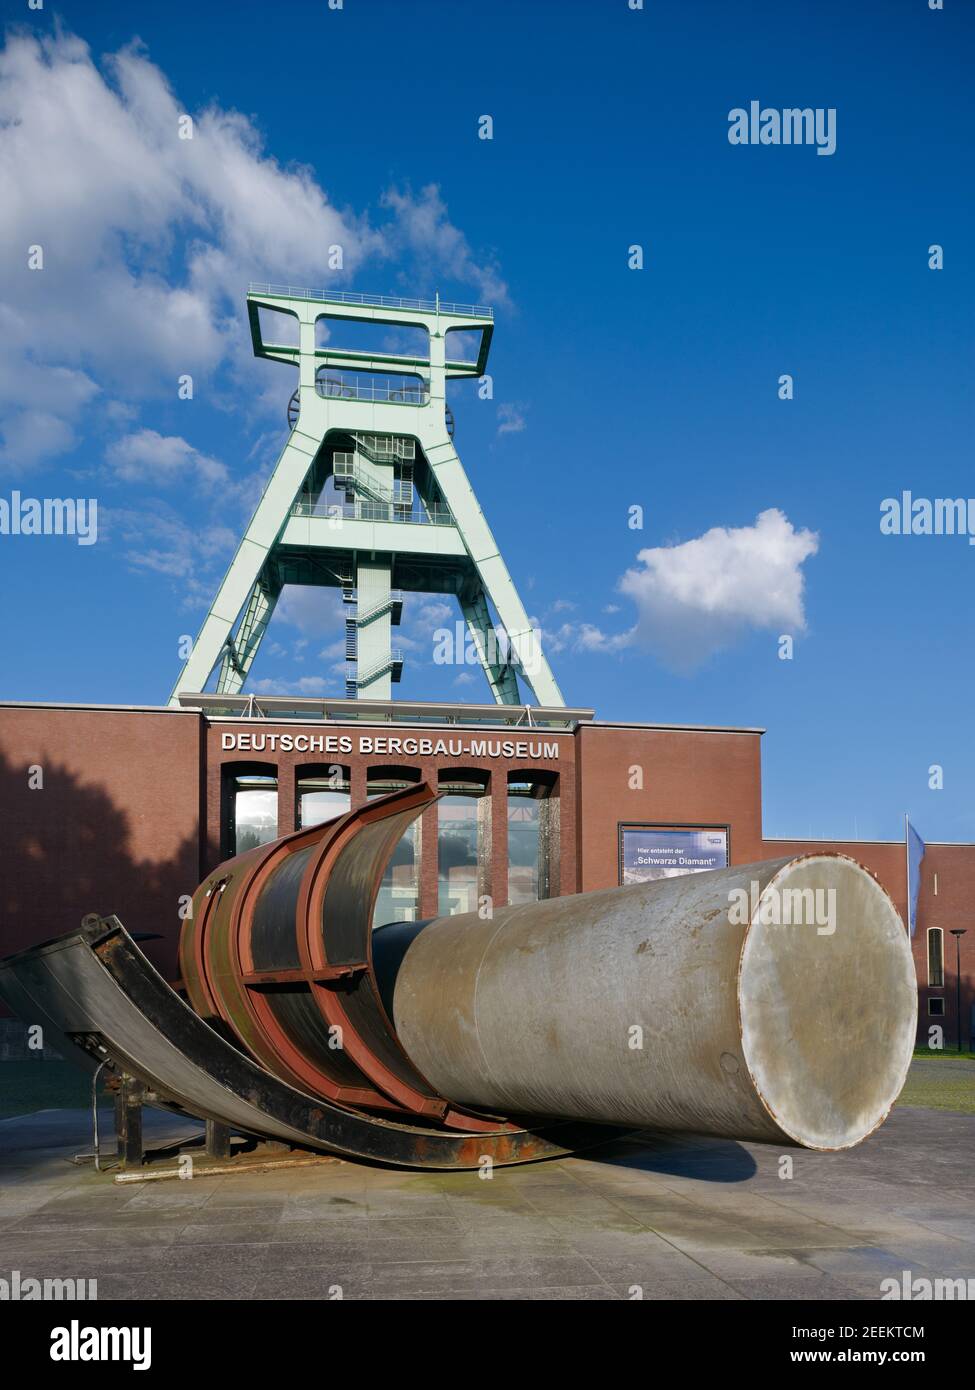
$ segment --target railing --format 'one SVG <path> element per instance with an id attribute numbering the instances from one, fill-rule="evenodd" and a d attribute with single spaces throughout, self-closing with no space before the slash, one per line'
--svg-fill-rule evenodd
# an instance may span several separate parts
<path id="1" fill-rule="evenodd" d="M 468 305 L 440 300 L 438 295 L 434 300 L 427 299 L 369 295 L 350 291 L 320 290 L 251 282 L 248 287 L 248 293 L 267 296 L 341 303 L 369 307 L 400 309 L 437 313 L 453 316 L 493 319 L 493 308 L 482 305 Z"/>
<path id="2" fill-rule="evenodd" d="M 180 707 L 200 710 L 212 717 L 231 717 L 237 719 L 335 720 L 344 722 L 360 717 L 376 722 L 397 723 L 408 722 L 432 728 L 451 726 L 478 729 L 497 727 L 572 730 L 580 723 L 590 723 L 595 716 L 592 708 L 487 704 L 459 704 L 367 699 L 356 704 L 340 697 L 272 696 L 249 694 L 181 692 L 177 696 Z"/>
<path id="3" fill-rule="evenodd" d="M 357 682 L 360 687 L 381 675 L 387 670 L 397 665 L 402 666 L 404 659 L 402 650 L 394 649 L 386 656 L 365 671 L 359 670 L 356 675 Z"/>
<path id="4" fill-rule="evenodd" d="M 454 518 L 449 510 L 439 508 L 413 513 L 405 512 L 403 506 L 363 500 L 347 503 L 318 501 L 299 501 L 293 504 L 290 515 L 339 521 L 343 519 L 443 526 L 455 526 Z"/>
<path id="5" fill-rule="evenodd" d="M 366 378 L 344 376 L 340 378 L 330 377 L 318 377 L 315 382 L 316 392 L 323 398 L 368 401 L 423 406 L 429 404 L 429 388 L 425 383 L 415 384 L 405 384 L 412 379 L 404 379 L 403 384 L 394 384 L 395 379 L 389 378 L 376 382 Z"/>
<path id="6" fill-rule="evenodd" d="M 401 461 L 415 461 L 416 453 L 416 440 L 403 436 L 354 433 L 353 437 L 356 441 L 358 449 L 376 462 Z"/>
<path id="7" fill-rule="evenodd" d="M 356 620 L 359 625 L 365 624 L 388 610 L 403 605 L 403 590 L 393 589 L 384 597 L 367 609 L 358 611 Z"/>
<path id="8" fill-rule="evenodd" d="M 392 503 L 411 508 L 414 500 L 414 485 L 412 479 L 394 479 L 391 488 L 372 478 L 363 470 L 358 467 L 355 461 L 355 454 L 337 451 L 333 456 L 333 478 L 337 484 L 348 484 L 372 496 L 373 500 L 385 503 Z"/>

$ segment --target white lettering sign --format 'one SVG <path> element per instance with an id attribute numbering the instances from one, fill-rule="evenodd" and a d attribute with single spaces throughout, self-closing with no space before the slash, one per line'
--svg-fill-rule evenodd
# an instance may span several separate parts
<path id="1" fill-rule="evenodd" d="M 354 751 L 361 755 L 379 756 L 434 757 L 485 759 L 525 759 L 536 761 L 559 760 L 559 740 L 483 738 L 359 735 L 354 744 L 352 736 L 335 734 L 240 732 L 221 731 L 221 749 L 225 752 L 270 753 L 294 751 L 304 753 L 349 754 Z"/>

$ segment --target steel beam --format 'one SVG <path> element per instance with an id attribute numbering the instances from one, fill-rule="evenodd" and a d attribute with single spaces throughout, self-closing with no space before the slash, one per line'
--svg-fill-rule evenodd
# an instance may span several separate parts
<path id="1" fill-rule="evenodd" d="M 343 1107 L 293 1087 L 266 1070 L 204 1023 L 163 980 L 116 918 L 106 918 L 0 962 L 0 995 L 20 1017 L 41 1024 L 66 1057 L 90 1070 L 102 1062 L 143 1082 L 153 1092 L 153 1103 L 184 1114 L 218 1121 L 238 1131 L 354 1158 L 418 1168 L 482 1168 L 485 1162 L 502 1165 L 558 1156 L 607 1138 L 604 1127 L 564 1124 L 509 1128 L 495 1134 L 449 1131 L 424 1123 L 404 1123 Z"/>

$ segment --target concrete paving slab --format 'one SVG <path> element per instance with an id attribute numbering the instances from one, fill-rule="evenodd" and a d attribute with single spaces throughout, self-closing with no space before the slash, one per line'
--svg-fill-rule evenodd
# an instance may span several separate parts
<path id="1" fill-rule="evenodd" d="M 975 1115 L 899 1107 L 883 1130 L 854 1151 L 828 1155 L 695 1137 L 643 1136 L 582 1157 L 496 1171 L 488 1181 L 473 1173 L 399 1172 L 338 1162 L 266 1173 L 201 1174 L 187 1180 L 123 1186 L 66 1160 L 91 1145 L 85 1112 L 45 1112 L 0 1123 L 0 1267 L 40 1277 L 98 1278 L 99 1297 L 203 1299 L 329 1299 L 504 1300 L 655 1300 L 878 1299 L 882 1280 L 908 1270 L 925 1277 L 975 1277 L 975 1176 L 971 1171 Z M 199 1131 L 191 1123 L 161 1112 L 146 1112 L 147 1132 L 155 1144 Z M 792 1158 L 792 1178 L 782 1178 L 782 1156 Z"/>

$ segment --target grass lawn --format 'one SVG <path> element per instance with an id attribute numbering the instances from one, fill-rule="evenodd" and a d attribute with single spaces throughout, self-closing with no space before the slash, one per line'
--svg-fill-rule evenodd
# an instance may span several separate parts
<path id="1" fill-rule="evenodd" d="M 960 1054 L 954 1046 L 936 1050 L 924 1047 L 916 1047 L 913 1054 L 915 1058 L 938 1058 L 975 1060 L 975 1053 L 968 1047 L 963 1047 Z"/>
<path id="2" fill-rule="evenodd" d="M 917 1052 L 910 1068 L 906 1083 L 897 1103 L 902 1105 L 975 1114 L 975 1059 L 969 1054 L 960 1054 L 940 1051 L 930 1054 L 926 1052 Z"/>

